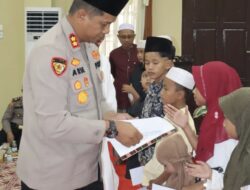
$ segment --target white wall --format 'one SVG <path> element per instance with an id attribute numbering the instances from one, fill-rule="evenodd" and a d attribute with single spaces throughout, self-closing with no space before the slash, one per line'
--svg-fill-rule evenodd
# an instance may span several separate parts
<path id="1" fill-rule="evenodd" d="M 177 54 L 177 55 L 181 55 L 181 39 L 182 19 L 182 0 L 152 0 L 153 4 L 153 35 L 169 35 L 172 37 L 174 45 L 176 46 Z"/>

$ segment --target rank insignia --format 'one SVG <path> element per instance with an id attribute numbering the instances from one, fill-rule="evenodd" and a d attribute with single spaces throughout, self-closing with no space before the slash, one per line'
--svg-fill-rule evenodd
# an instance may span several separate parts
<path id="1" fill-rule="evenodd" d="M 89 81 L 88 77 L 84 77 L 83 80 L 86 88 L 87 87 L 89 86 Z"/>
<path id="2" fill-rule="evenodd" d="M 85 91 L 83 91 L 79 93 L 78 96 L 78 102 L 81 104 L 86 104 L 88 101 L 89 97 L 87 96 L 89 96 L 87 92 Z"/>
<path id="3" fill-rule="evenodd" d="M 76 35 L 72 33 L 72 35 L 71 33 L 69 37 L 72 47 L 75 48 L 79 47 L 78 39 L 77 39 Z"/>
<path id="4" fill-rule="evenodd" d="M 67 67 L 67 61 L 65 59 L 57 57 L 54 57 L 53 59 L 52 57 L 51 64 L 53 71 L 57 76 L 61 76 L 65 71 Z"/>
<path id="5" fill-rule="evenodd" d="M 72 65 L 74 66 L 78 66 L 80 64 L 80 60 L 75 58 L 73 58 L 71 62 Z"/>
<path id="6" fill-rule="evenodd" d="M 98 51 L 96 50 L 95 50 L 91 52 L 92 57 L 97 60 L 101 59 L 100 58 L 100 55 Z"/>
<path id="7" fill-rule="evenodd" d="M 77 90 L 81 89 L 82 87 L 82 85 L 80 81 L 76 81 L 74 84 L 74 88 Z"/>

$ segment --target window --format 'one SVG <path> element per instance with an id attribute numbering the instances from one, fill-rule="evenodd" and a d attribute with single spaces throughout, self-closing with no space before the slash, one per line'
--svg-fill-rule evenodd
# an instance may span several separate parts
<path id="1" fill-rule="evenodd" d="M 117 37 L 117 32 L 120 24 L 125 23 L 129 23 L 134 25 L 135 29 L 136 36 L 135 41 L 134 43 L 143 38 L 144 23 L 145 5 L 145 0 L 130 0 L 126 6 L 123 10 L 119 15 L 116 20 L 110 27 L 110 33 L 106 35 L 105 39 L 101 45 L 100 50 L 106 57 L 109 57 L 109 53 L 114 49 L 120 46 L 120 43 Z"/>

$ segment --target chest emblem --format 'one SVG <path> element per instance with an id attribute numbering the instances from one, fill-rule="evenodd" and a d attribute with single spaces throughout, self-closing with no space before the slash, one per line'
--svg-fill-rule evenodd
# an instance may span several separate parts
<path id="1" fill-rule="evenodd" d="M 84 77 L 83 79 L 85 87 L 89 87 L 89 78 L 88 77 Z"/>
<path id="2" fill-rule="evenodd" d="M 75 91 L 76 90 L 78 90 L 82 88 L 82 85 L 80 81 L 76 81 L 74 84 Z"/>
<path id="3" fill-rule="evenodd" d="M 58 76 L 61 76 L 65 71 L 67 67 L 67 61 L 65 59 L 58 57 L 54 57 L 53 59 L 52 57 L 51 64 L 52 68 L 54 73 Z"/>
<path id="4" fill-rule="evenodd" d="M 72 46 L 74 48 L 78 48 L 79 47 L 79 43 L 77 38 L 75 34 L 71 33 L 73 34 L 70 34 L 69 38 Z"/>
<path id="5" fill-rule="evenodd" d="M 72 65 L 74 66 L 78 66 L 80 64 L 80 60 L 75 58 L 73 58 L 71 62 Z"/>
<path id="6" fill-rule="evenodd" d="M 85 91 L 83 91 L 79 93 L 78 96 L 78 102 L 81 104 L 86 104 L 88 101 L 89 97 L 87 96 L 89 96 L 87 92 Z"/>
<path id="7" fill-rule="evenodd" d="M 96 50 L 95 50 L 91 52 L 91 54 L 93 58 L 94 59 L 99 60 L 100 59 L 100 55 L 98 51 Z"/>

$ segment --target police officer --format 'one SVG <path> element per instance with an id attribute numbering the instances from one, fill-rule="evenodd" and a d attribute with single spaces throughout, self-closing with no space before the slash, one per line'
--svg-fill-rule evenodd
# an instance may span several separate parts
<path id="1" fill-rule="evenodd" d="M 10 145 L 13 141 L 14 139 L 16 142 L 18 147 L 19 147 L 22 131 L 22 129 L 20 128 L 23 124 L 23 109 L 22 96 L 14 98 L 13 98 L 11 102 L 8 106 L 3 116 L 2 121 L 3 130 L 6 132 L 7 136 L 7 140 Z"/>
<path id="2" fill-rule="evenodd" d="M 98 190 L 103 188 L 98 181 L 98 162 L 100 149 L 100 145 L 104 136 L 115 138 L 124 145 L 129 146 L 139 143 L 142 137 L 141 133 L 130 124 L 116 119 L 126 119 L 131 118 L 126 114 L 116 114 L 104 101 L 101 86 L 101 77 L 99 67 L 95 67 L 100 58 L 97 47 L 94 43 L 102 40 L 109 31 L 110 24 L 115 21 L 116 17 L 129 0 L 74 0 L 69 11 L 69 15 L 63 19 L 39 39 L 31 52 L 26 65 L 23 85 L 24 127 L 21 141 L 17 166 L 17 173 L 22 182 L 22 189 L 71 190 L 75 189 L 88 190 Z"/>

